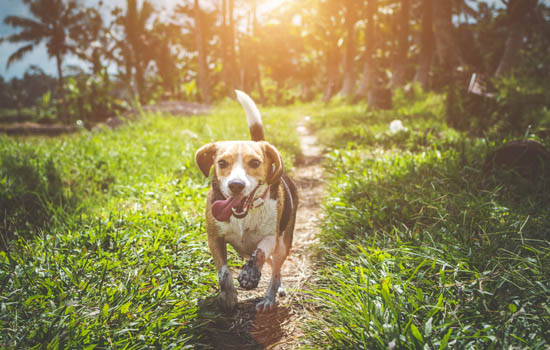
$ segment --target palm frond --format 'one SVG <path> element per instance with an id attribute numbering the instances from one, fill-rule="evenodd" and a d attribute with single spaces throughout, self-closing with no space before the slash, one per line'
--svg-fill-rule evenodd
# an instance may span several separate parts
<path id="1" fill-rule="evenodd" d="M 4 23 L 11 26 L 15 28 L 20 28 L 31 29 L 37 31 L 47 31 L 48 29 L 44 24 L 32 19 L 18 16 L 8 16 L 4 18 Z"/>
<path id="2" fill-rule="evenodd" d="M 5 37 L 4 36 L 4 40 L 12 43 L 16 43 L 26 41 L 30 41 L 36 44 L 37 43 L 44 39 L 48 36 L 47 33 L 41 32 L 37 32 L 30 30 L 24 30 L 24 31 L 17 33 L 12 34 Z"/>
<path id="3" fill-rule="evenodd" d="M 17 61 L 22 59 L 24 56 L 26 54 L 34 49 L 34 44 L 30 44 L 20 48 L 15 52 L 11 55 L 9 57 L 6 65 L 6 69 L 10 67 L 11 64 Z"/>

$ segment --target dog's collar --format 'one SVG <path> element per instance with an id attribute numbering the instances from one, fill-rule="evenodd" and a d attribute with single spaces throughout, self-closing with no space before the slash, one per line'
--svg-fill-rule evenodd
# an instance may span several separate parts
<path id="1" fill-rule="evenodd" d="M 264 204 L 271 186 L 269 184 L 266 189 L 262 195 L 256 198 L 252 201 L 250 205 L 250 209 L 258 208 L 259 207 Z"/>

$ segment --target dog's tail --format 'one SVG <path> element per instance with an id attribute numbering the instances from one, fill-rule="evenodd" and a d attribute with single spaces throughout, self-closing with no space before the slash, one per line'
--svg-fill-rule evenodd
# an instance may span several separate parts
<path id="1" fill-rule="evenodd" d="M 261 115 L 256 105 L 252 99 L 245 93 L 239 90 L 235 90 L 237 99 L 244 109 L 246 113 L 247 119 L 252 141 L 264 141 L 264 133 Z"/>

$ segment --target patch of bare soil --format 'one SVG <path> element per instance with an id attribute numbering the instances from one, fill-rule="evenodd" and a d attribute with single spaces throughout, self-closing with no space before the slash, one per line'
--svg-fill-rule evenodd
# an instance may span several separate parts
<path id="1" fill-rule="evenodd" d="M 73 126 L 58 124 L 42 124 L 31 122 L 24 122 L 22 123 L 16 123 L 4 125 L 0 125 L 0 133 L 4 133 L 11 136 L 26 135 L 37 135 L 56 136 L 67 133 L 72 133 L 77 131 L 79 129 L 75 126 Z"/>
<path id="2" fill-rule="evenodd" d="M 171 114 L 175 116 L 190 116 L 209 113 L 211 106 L 195 102 L 183 101 L 162 101 L 154 105 L 148 106 L 144 106 L 142 110 L 147 111 L 158 112 Z"/>
<path id="3" fill-rule="evenodd" d="M 311 247 L 316 241 L 316 235 L 319 230 L 318 223 L 322 213 L 320 201 L 324 194 L 321 162 L 322 153 L 315 136 L 311 134 L 305 125 L 307 121 L 305 117 L 298 126 L 298 130 L 303 157 L 294 170 L 292 176 L 298 188 L 299 202 L 292 249 L 282 268 L 282 284 L 286 291 L 286 296 L 278 297 L 278 308 L 270 313 L 257 313 L 254 306 L 264 297 L 271 276 L 268 263 L 264 268 L 259 286 L 254 291 L 248 291 L 238 288 L 239 302 L 236 312 L 230 315 L 224 315 L 211 323 L 208 327 L 206 339 L 202 339 L 206 348 L 219 349 L 276 349 L 280 350 L 293 349 L 303 341 L 302 326 L 309 311 L 303 291 L 312 277 Z M 200 307 L 201 319 L 206 320 L 220 312 L 217 307 L 215 298 L 211 298 Z M 233 273 L 234 278 L 239 275 L 240 270 L 236 269 Z"/>

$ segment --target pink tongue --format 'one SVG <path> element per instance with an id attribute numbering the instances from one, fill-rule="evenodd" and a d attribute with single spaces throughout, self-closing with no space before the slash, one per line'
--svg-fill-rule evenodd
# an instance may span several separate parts
<path id="1" fill-rule="evenodd" d="M 242 196 L 238 196 L 234 197 L 231 197 L 227 199 L 215 201 L 212 206 L 212 213 L 216 220 L 221 221 L 228 221 L 232 214 L 232 208 L 236 207 L 242 200 Z"/>

